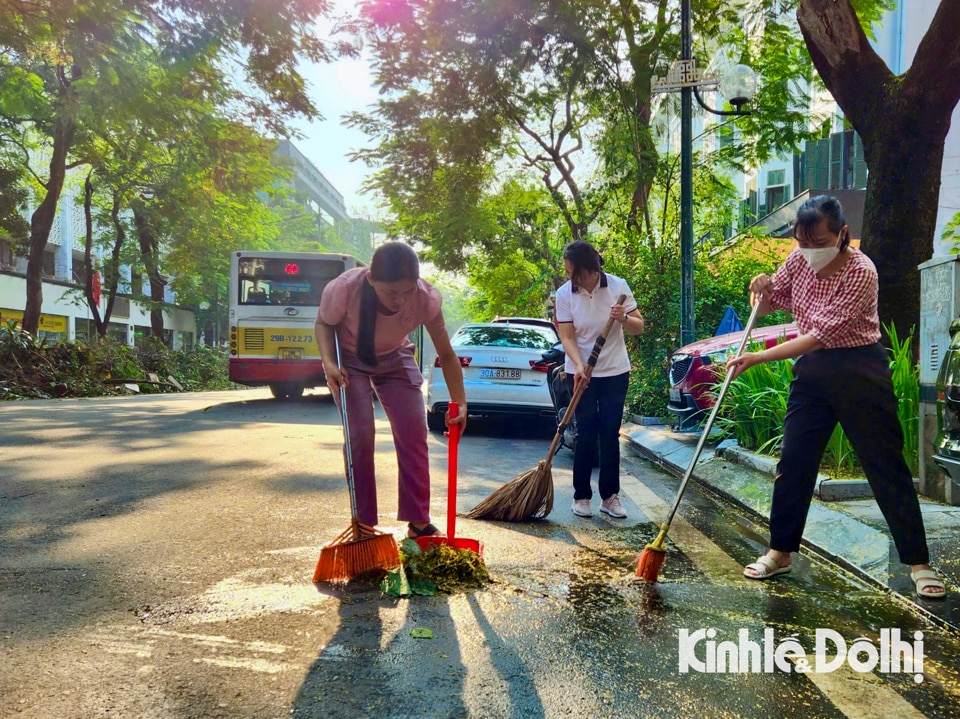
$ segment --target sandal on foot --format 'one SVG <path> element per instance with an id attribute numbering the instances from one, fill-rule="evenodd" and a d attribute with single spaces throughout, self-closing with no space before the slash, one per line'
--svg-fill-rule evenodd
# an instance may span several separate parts
<path id="1" fill-rule="evenodd" d="M 763 555 L 754 562 L 746 566 L 743 573 L 746 578 L 757 580 L 766 580 L 781 574 L 790 573 L 792 565 L 781 566 L 773 559 L 767 555 Z M 754 573 L 747 571 L 752 569 Z"/>
<path id="2" fill-rule="evenodd" d="M 417 528 L 413 523 L 408 523 L 408 527 L 407 538 L 413 538 L 435 536 L 445 536 L 436 526 L 430 523 L 421 528 Z"/>
<path id="3" fill-rule="evenodd" d="M 930 599 L 943 599 L 946 594 L 945 586 L 934 571 L 930 570 L 919 570 L 911 573 L 911 578 L 915 584 L 916 591 L 919 596 Z"/>

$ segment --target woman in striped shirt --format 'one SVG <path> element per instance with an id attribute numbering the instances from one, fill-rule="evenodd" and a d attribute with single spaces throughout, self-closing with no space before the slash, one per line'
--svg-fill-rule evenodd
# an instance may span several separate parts
<path id="1" fill-rule="evenodd" d="M 880 326 L 877 307 L 878 281 L 874 263 L 863 253 L 849 245 L 849 233 L 839 201 L 829 196 L 817 196 L 805 202 L 798 212 L 794 233 L 799 247 L 789 255 L 773 277 L 759 274 L 749 286 L 762 316 L 776 309 L 792 311 L 801 335 L 768 350 L 747 353 L 727 363 L 734 378 L 747 369 L 763 362 L 796 358 L 785 419 L 780 461 L 774 487 L 770 521 L 770 550 L 743 570 L 747 578 L 761 580 L 791 571 L 791 553 L 798 551 L 824 450 L 838 421 L 849 439 L 889 527 L 902 562 L 908 565 L 919 596 L 943 599 L 946 588 L 931 568 L 922 515 L 910 472 L 903 458 L 903 436 L 897 413 L 898 401 L 893 391 L 887 351 L 880 343 Z"/>

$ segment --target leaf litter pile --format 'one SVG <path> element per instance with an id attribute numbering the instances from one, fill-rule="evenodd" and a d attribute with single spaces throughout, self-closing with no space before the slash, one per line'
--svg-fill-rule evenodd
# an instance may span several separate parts
<path id="1" fill-rule="evenodd" d="M 390 596 L 405 597 L 413 595 L 433 596 L 439 592 L 451 594 L 481 587 L 492 581 L 481 556 L 469 550 L 455 548 L 446 544 L 434 545 L 426 552 L 421 551 L 419 545 L 411 539 L 404 539 L 400 545 L 402 564 L 396 568 L 388 571 L 380 586 L 382 592 Z"/>

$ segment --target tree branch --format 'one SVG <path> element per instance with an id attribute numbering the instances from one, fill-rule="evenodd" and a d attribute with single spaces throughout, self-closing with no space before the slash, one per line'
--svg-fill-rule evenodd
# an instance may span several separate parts
<path id="1" fill-rule="evenodd" d="M 855 126 L 869 127 L 877 113 L 883 112 L 888 100 L 886 95 L 892 86 L 893 74 L 869 43 L 849 0 L 801 0 L 797 13 L 798 23 L 816 69 L 834 98 Z"/>

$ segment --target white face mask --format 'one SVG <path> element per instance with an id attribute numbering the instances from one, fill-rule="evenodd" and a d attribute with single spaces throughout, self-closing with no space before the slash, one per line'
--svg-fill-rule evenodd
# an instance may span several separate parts
<path id="1" fill-rule="evenodd" d="M 842 229 L 838 236 L 836 245 L 830 247 L 818 248 L 800 248 L 800 252 L 814 271 L 818 272 L 827 266 L 840 252 L 839 247 Z"/>

